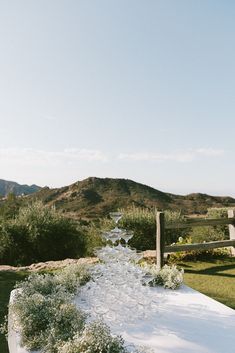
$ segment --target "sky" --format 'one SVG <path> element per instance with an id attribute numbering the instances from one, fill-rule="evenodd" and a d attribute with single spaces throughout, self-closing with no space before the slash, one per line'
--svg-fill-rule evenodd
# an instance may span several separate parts
<path id="1" fill-rule="evenodd" d="M 0 178 L 28 184 L 37 184 L 41 186 L 59 187 L 93 176 L 131 179 L 163 191 L 180 194 L 199 192 L 215 195 L 226 195 L 235 196 L 235 136 L 235 2 L 230 0 L 42 0 L 0 0 Z"/>

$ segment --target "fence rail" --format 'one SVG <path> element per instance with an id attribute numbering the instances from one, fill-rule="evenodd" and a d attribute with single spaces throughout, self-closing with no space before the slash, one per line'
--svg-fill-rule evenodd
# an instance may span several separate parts
<path id="1" fill-rule="evenodd" d="M 235 240 L 224 240 L 222 241 L 218 241 L 202 243 L 186 244 L 169 246 L 165 246 L 164 251 L 164 252 L 169 253 L 184 251 L 201 250 L 206 250 L 224 247 L 228 247 L 232 246 L 235 247 Z"/>
<path id="2" fill-rule="evenodd" d="M 209 226 L 226 225 L 235 224 L 235 217 L 231 218 L 217 219 L 201 219 L 203 218 L 197 219 L 188 219 L 179 224 L 179 222 L 171 223 L 165 225 L 165 229 L 187 228 L 191 227 L 202 226 Z"/>
<path id="3" fill-rule="evenodd" d="M 232 247 L 231 251 L 233 256 L 235 256 L 235 214 L 234 210 L 228 210 L 228 218 L 214 219 L 188 219 L 184 221 L 180 222 L 173 222 L 169 224 L 165 224 L 164 212 L 157 212 L 156 217 L 157 232 L 156 235 L 156 259 L 157 267 L 160 268 L 163 266 L 164 260 L 164 253 L 169 253 L 182 251 L 203 250 L 213 249 L 223 247 Z M 228 240 L 209 242 L 190 244 L 175 245 L 167 246 L 165 244 L 165 230 L 170 229 L 189 228 L 199 226 L 217 226 L 220 225 L 229 225 L 229 235 L 230 239 Z"/>

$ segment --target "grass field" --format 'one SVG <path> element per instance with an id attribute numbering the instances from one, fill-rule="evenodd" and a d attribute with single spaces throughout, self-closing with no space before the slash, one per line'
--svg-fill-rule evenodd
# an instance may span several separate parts
<path id="1" fill-rule="evenodd" d="M 229 259 L 217 260 L 211 260 L 207 262 L 197 261 L 199 262 L 180 262 L 179 265 L 184 268 L 185 272 L 184 280 L 185 284 L 217 300 L 234 309 L 235 309 L 235 258 L 227 258 Z M 13 288 L 16 282 L 24 279 L 27 274 L 23 272 L 0 272 L 0 323 L 3 322 L 4 315 L 6 315 L 10 292 Z M 8 353 L 7 343 L 4 336 L 0 334 L 0 353 Z"/>
<path id="2" fill-rule="evenodd" d="M 179 266 L 183 267 L 185 271 L 184 280 L 185 284 L 187 285 L 232 308 L 235 309 L 235 258 L 229 258 L 221 260 L 211 260 L 207 262 L 183 262 L 179 263 Z"/>
<path id="3" fill-rule="evenodd" d="M 19 272 L 13 272 L 3 271 L 1 272 L 0 273 L 0 323 L 2 323 L 4 319 L 4 317 L 7 313 L 7 307 L 10 293 L 14 286 L 17 281 L 20 281 L 25 278 L 26 274 L 27 273 Z M 0 352 L 3 353 L 8 353 L 8 349 L 6 340 L 4 336 L 0 334 Z"/>

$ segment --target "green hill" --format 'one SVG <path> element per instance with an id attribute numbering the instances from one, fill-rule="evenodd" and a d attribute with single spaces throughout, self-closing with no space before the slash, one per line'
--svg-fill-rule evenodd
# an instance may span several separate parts
<path id="1" fill-rule="evenodd" d="M 117 210 L 119 208 L 125 208 L 133 205 L 139 207 L 177 210 L 181 210 L 184 214 L 201 213 L 205 213 L 209 207 L 235 207 L 235 200 L 231 197 L 217 197 L 199 193 L 183 196 L 165 193 L 148 186 L 126 179 L 98 178 L 94 177 L 90 177 L 82 181 L 79 181 L 71 185 L 55 189 L 43 188 L 29 198 L 42 200 L 45 204 L 54 205 L 59 209 L 77 218 L 97 218 L 106 215 L 111 211 Z"/>

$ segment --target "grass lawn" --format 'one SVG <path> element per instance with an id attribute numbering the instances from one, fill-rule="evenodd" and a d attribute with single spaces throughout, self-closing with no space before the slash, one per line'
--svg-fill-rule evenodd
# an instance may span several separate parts
<path id="1" fill-rule="evenodd" d="M 4 317 L 7 313 L 7 306 L 9 301 L 9 297 L 10 293 L 14 286 L 16 282 L 21 280 L 25 278 L 26 274 L 27 273 L 19 272 L 15 272 L 1 271 L 0 274 L 0 323 L 2 324 Z M 8 353 L 8 349 L 7 342 L 5 338 L 1 333 L 0 335 L 0 352 L 3 353 Z"/>
<path id="2" fill-rule="evenodd" d="M 185 272 L 184 281 L 185 279 L 185 284 L 217 300 L 234 309 L 235 309 L 235 258 L 228 258 L 228 259 L 204 261 L 200 261 L 196 262 L 188 261 L 179 262 L 178 265 L 184 268 Z M 25 278 L 27 274 L 24 272 L 0 272 L 0 323 L 3 322 L 4 315 L 6 315 L 10 292 L 13 288 L 16 282 Z M 0 334 L 0 353 L 8 353 L 7 343 L 4 336 Z"/>
<path id="3" fill-rule="evenodd" d="M 235 258 L 224 258 L 226 259 L 193 262 L 186 261 L 178 263 L 179 266 L 184 268 L 185 272 L 184 279 L 185 284 L 214 299 L 234 309 L 235 309 Z"/>

